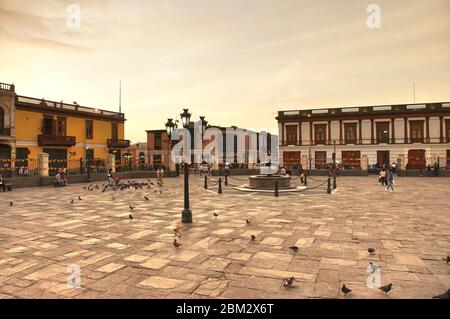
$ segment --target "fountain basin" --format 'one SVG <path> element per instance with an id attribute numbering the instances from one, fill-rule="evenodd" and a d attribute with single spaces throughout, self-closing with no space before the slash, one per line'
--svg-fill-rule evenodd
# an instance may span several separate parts
<path id="1" fill-rule="evenodd" d="M 278 187 L 280 190 L 285 189 L 291 189 L 291 176 L 273 175 L 254 175 L 249 177 L 249 184 L 248 188 L 253 189 L 270 190 L 274 190 L 275 186 L 275 181 L 278 180 Z"/>

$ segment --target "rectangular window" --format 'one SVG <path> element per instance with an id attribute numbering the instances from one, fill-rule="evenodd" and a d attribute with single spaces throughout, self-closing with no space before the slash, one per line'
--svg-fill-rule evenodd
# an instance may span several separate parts
<path id="1" fill-rule="evenodd" d="M 409 122 L 410 128 L 410 137 L 411 143 L 423 143 L 424 137 L 424 121 L 420 120 L 418 121 L 411 121 Z"/>
<path id="2" fill-rule="evenodd" d="M 286 139 L 287 145 L 296 145 L 297 143 L 297 125 L 286 125 Z"/>
<path id="3" fill-rule="evenodd" d="M 53 119 L 50 117 L 44 117 L 43 128 L 43 135 L 45 135 L 49 136 L 53 135 Z"/>
<path id="4" fill-rule="evenodd" d="M 357 169 L 361 167 L 361 152 L 359 151 L 342 151 L 342 165 L 344 169 Z"/>
<path id="5" fill-rule="evenodd" d="M 326 144 L 326 129 L 327 125 L 325 124 L 315 124 L 314 126 L 314 130 L 315 144 Z"/>
<path id="6" fill-rule="evenodd" d="M 58 117 L 57 120 L 57 135 L 60 136 L 66 136 L 66 118 L 60 117 Z"/>
<path id="7" fill-rule="evenodd" d="M 93 139 L 93 120 L 86 120 L 85 123 L 85 129 L 86 139 Z"/>
<path id="8" fill-rule="evenodd" d="M 344 123 L 344 131 L 345 143 L 348 144 L 357 144 L 357 123 Z"/>
<path id="9" fill-rule="evenodd" d="M 118 127 L 117 123 L 111 123 L 111 139 L 115 141 L 119 140 L 118 139 Z"/>
<path id="10" fill-rule="evenodd" d="M 445 122 L 446 126 L 446 142 L 449 143 L 450 143 L 450 120 L 446 120 Z"/>
<path id="11" fill-rule="evenodd" d="M 377 143 L 389 143 L 389 122 L 376 122 L 376 131 Z"/>
<path id="12" fill-rule="evenodd" d="M 155 142 L 154 149 L 157 150 L 161 150 L 162 148 L 162 138 L 161 133 L 155 133 Z"/>

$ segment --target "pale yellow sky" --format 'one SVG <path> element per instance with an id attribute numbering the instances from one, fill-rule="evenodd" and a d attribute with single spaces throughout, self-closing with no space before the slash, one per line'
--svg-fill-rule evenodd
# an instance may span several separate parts
<path id="1" fill-rule="evenodd" d="M 15 83 L 18 94 L 69 102 L 75 101 L 83 105 L 118 111 L 118 81 L 122 78 L 122 106 L 127 118 L 126 137 L 134 142 L 145 141 L 145 130 L 163 128 L 167 118 L 178 116 L 183 106 L 192 109 L 195 116 L 203 115 L 213 124 L 259 129 L 276 127 L 275 117 L 277 110 L 338 106 L 408 103 L 413 101 L 412 85 L 416 81 L 416 102 L 450 101 L 450 0 L 241 0 L 166 0 L 154 1 L 70 0 L 0 0 L 0 82 Z M 368 4 L 377 3 L 381 8 L 381 29 L 369 29 L 366 24 Z M 68 29 L 66 8 L 70 3 L 79 4 L 81 11 L 81 28 Z"/>

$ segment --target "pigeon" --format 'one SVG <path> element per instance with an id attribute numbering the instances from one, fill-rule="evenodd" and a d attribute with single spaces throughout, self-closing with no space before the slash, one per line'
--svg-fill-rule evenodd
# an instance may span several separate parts
<path id="1" fill-rule="evenodd" d="M 213 212 L 214 217 L 216 217 L 217 219 L 218 215 L 216 212 L 215 212 Z"/>
<path id="2" fill-rule="evenodd" d="M 129 208 L 132 210 L 134 210 L 135 206 L 134 208 L 130 203 Z"/>
<path id="3" fill-rule="evenodd" d="M 84 186 L 83 189 L 86 190 L 86 186 Z"/>
<path id="4" fill-rule="evenodd" d="M 112 200 L 115 200 L 115 198 L 116 197 L 112 196 Z"/>
<path id="5" fill-rule="evenodd" d="M 450 263 L 450 256 L 447 256 L 446 261 L 446 263 Z"/>
<path id="6" fill-rule="evenodd" d="M 80 200 L 82 200 L 80 195 L 79 197 L 78 195 L 78 200 L 82 201 Z"/>
<path id="7" fill-rule="evenodd" d="M 133 218 L 132 214 L 129 214 L 129 219 L 132 220 Z"/>
<path id="8" fill-rule="evenodd" d="M 256 238 L 256 236 L 252 234 L 251 236 L 251 240 L 254 241 Z"/>
<path id="9" fill-rule="evenodd" d="M 372 270 L 372 272 L 374 272 L 378 269 L 381 269 L 381 266 L 378 265 L 371 262 L 370 261 L 369 266 Z"/>
<path id="10" fill-rule="evenodd" d="M 176 239 L 174 239 L 173 245 L 176 249 L 177 248 L 183 244 L 178 243 Z"/>
<path id="11" fill-rule="evenodd" d="M 147 201 L 151 200 L 146 196 L 144 196 L 144 199 Z"/>
<path id="12" fill-rule="evenodd" d="M 245 220 L 247 225 L 248 225 L 252 222 L 248 219 Z"/>
<path id="13" fill-rule="evenodd" d="M 70 203 L 71 204 L 75 203 L 74 202 L 73 198 Z"/>
<path id="14" fill-rule="evenodd" d="M 10 203 L 9 203 L 10 208 L 11 207 L 15 204 L 11 201 Z"/>
<path id="15" fill-rule="evenodd" d="M 294 246 L 290 246 L 289 249 L 290 249 L 295 253 L 297 253 L 299 249 L 297 246 L 293 245 Z"/>
<path id="16" fill-rule="evenodd" d="M 383 292 L 387 294 L 392 288 L 392 283 L 388 283 L 390 284 L 380 287 L 378 288 Z"/>
<path id="17" fill-rule="evenodd" d="M 159 194 L 162 194 L 162 190 L 160 190 Z"/>
<path id="18" fill-rule="evenodd" d="M 341 289 L 342 293 L 343 292 L 345 296 L 349 293 L 353 291 L 352 290 L 348 288 L 347 288 L 345 284 L 344 283 Z"/>
<path id="19" fill-rule="evenodd" d="M 450 299 L 450 289 L 448 289 L 445 293 L 435 296 L 432 297 L 432 299 Z"/>
<path id="20" fill-rule="evenodd" d="M 282 282 L 282 286 L 285 288 L 290 288 L 294 287 L 293 284 L 295 280 L 295 279 L 292 275 L 292 277 L 284 279 Z"/>
<path id="21" fill-rule="evenodd" d="M 373 254 L 375 251 L 375 249 L 373 248 L 368 248 L 368 252 L 371 254 Z"/>

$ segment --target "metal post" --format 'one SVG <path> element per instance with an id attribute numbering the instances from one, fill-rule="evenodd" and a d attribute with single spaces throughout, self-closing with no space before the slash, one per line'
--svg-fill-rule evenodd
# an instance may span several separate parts
<path id="1" fill-rule="evenodd" d="M 208 189 L 207 175 L 205 175 L 204 182 L 204 189 Z"/>
<path id="2" fill-rule="evenodd" d="M 331 178 L 328 178 L 327 185 L 327 194 L 331 194 Z"/>
<path id="3" fill-rule="evenodd" d="M 218 190 L 218 194 L 222 194 L 222 178 L 219 178 Z"/>
<path id="4" fill-rule="evenodd" d="M 228 186 L 228 175 L 225 175 L 225 184 L 224 182 L 225 186 Z"/>
<path id="5" fill-rule="evenodd" d="M 90 159 L 87 159 L 87 172 L 88 182 L 90 182 Z"/>
<path id="6" fill-rule="evenodd" d="M 333 189 L 335 189 L 337 188 L 336 177 L 336 172 L 337 168 L 336 161 L 336 142 L 335 140 L 333 141 L 334 147 L 334 151 L 332 155 L 333 159 Z"/>
<path id="7" fill-rule="evenodd" d="M 279 192 L 278 181 L 276 178 L 275 183 L 275 185 L 274 196 L 277 197 L 279 196 Z"/>
<path id="8" fill-rule="evenodd" d="M 311 156 L 311 147 L 309 147 L 309 166 L 308 175 L 311 175 L 311 165 L 312 161 Z"/>
<path id="9" fill-rule="evenodd" d="M 83 173 L 83 160 L 84 159 L 80 158 L 80 175 L 84 174 Z"/>
<path id="10" fill-rule="evenodd" d="M 184 209 L 182 212 L 182 223 L 192 223 L 192 213 L 189 206 L 189 172 L 187 163 L 185 163 L 184 166 Z"/>
<path id="11" fill-rule="evenodd" d="M 308 185 L 307 178 L 307 174 L 305 174 L 304 179 L 304 185 L 307 186 Z"/>

